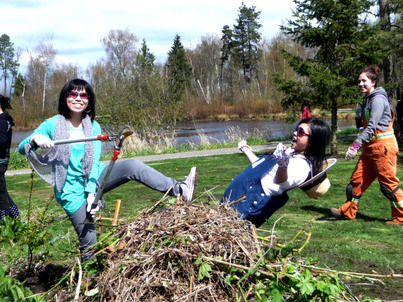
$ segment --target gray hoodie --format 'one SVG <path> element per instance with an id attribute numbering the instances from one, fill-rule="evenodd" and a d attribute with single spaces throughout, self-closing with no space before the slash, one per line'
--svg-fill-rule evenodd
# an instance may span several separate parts
<path id="1" fill-rule="evenodd" d="M 392 119 L 392 115 L 390 105 L 386 91 L 382 87 L 378 87 L 369 95 L 364 97 L 362 106 L 363 110 L 363 117 L 369 115 L 369 120 L 366 128 L 361 134 L 355 141 L 361 148 L 364 143 L 369 142 L 374 135 L 377 129 L 382 132 L 386 131 Z"/>

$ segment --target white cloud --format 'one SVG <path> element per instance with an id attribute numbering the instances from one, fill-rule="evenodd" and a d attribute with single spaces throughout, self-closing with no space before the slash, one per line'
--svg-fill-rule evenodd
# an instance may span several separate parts
<path id="1" fill-rule="evenodd" d="M 111 1 L 101 0 L 72 0 L 68 1 L 46 0 L 5 0 L 11 3 L 0 3 L 0 10 L 2 14 L 0 21 L 1 34 L 6 33 L 14 44 L 14 48 L 20 48 L 32 51 L 38 43 L 51 37 L 55 48 L 58 52 L 56 60 L 58 64 L 65 64 L 72 63 L 84 68 L 90 63 L 94 63 L 104 55 L 103 47 L 100 41 L 112 29 L 127 29 L 138 37 L 140 42 L 143 38 L 160 63 L 164 62 L 176 34 L 180 34 L 182 43 L 187 47 L 196 45 L 202 36 L 215 33 L 220 36 L 224 25 L 233 26 L 236 22 L 239 7 L 244 3 L 247 7 L 254 6 L 261 12 L 259 21 L 262 25 L 261 32 L 264 38 L 270 38 L 278 33 L 280 24 L 291 17 L 291 9 L 295 6 L 292 0 L 275 1 L 265 0 L 245 1 L 223 0 L 219 1 L 215 0 L 150 0 L 144 1 L 122 0 Z M 28 55 L 24 54 L 23 58 L 27 61 Z"/>

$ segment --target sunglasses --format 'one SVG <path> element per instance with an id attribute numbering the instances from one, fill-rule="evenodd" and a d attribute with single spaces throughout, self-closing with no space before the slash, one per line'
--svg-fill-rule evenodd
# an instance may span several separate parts
<path id="1" fill-rule="evenodd" d="M 309 134 L 305 132 L 305 130 L 301 127 L 299 127 L 295 129 L 295 131 L 297 134 L 297 136 L 301 138 L 301 137 L 305 136 L 309 136 Z"/>
<path id="2" fill-rule="evenodd" d="M 76 91 L 70 91 L 68 95 L 68 97 L 76 99 L 79 95 L 81 99 L 88 99 L 89 97 L 88 93 L 84 92 L 80 92 L 80 93 Z"/>

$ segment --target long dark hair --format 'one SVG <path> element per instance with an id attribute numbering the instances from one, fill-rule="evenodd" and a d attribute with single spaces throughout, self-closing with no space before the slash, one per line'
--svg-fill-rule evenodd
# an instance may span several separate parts
<path id="1" fill-rule="evenodd" d="M 330 141 L 330 128 L 328 124 L 324 121 L 320 119 L 310 117 L 312 118 L 307 118 L 300 121 L 297 126 L 297 128 L 300 124 L 305 123 L 310 125 L 310 134 L 308 140 L 308 144 L 304 154 L 307 159 L 311 162 L 312 166 L 313 176 L 319 173 L 322 167 L 324 161 L 326 157 L 326 148 Z"/>
<path id="2" fill-rule="evenodd" d="M 67 105 L 67 98 L 70 91 L 75 90 L 85 90 L 89 96 L 89 100 L 88 105 L 86 109 L 83 113 L 83 119 L 87 114 L 93 121 L 95 117 L 95 110 L 96 98 L 94 92 L 92 88 L 85 80 L 79 79 L 74 79 L 65 84 L 60 93 L 58 107 L 58 112 L 66 118 L 70 118 L 70 111 Z"/>
<path id="3" fill-rule="evenodd" d="M 11 105 L 11 101 L 10 98 L 4 96 L 0 94 L 0 104 L 2 111 L 5 111 L 7 109 L 12 109 Z"/>

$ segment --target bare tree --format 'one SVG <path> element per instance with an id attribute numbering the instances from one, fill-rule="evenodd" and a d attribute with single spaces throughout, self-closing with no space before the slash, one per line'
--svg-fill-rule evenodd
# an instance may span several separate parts
<path id="1" fill-rule="evenodd" d="M 39 44 L 36 48 L 36 52 L 37 52 L 39 56 L 39 60 L 41 63 L 43 67 L 43 84 L 42 105 L 42 110 L 41 112 L 43 117 L 45 111 L 46 93 L 46 89 L 47 81 L 50 69 L 54 62 L 57 52 L 53 47 L 53 43 L 48 41 L 44 41 L 39 43 Z"/>
<path id="2" fill-rule="evenodd" d="M 42 99 L 41 104 L 37 103 L 38 108 L 41 108 L 41 115 L 44 116 L 45 112 L 46 104 L 46 100 L 47 82 L 51 69 L 53 66 L 57 52 L 53 47 L 53 43 L 49 40 L 45 41 L 42 41 L 35 47 L 34 52 L 30 52 L 30 59 L 28 67 L 28 72 L 27 79 L 29 83 L 29 87 L 33 89 L 34 95 L 32 96 L 36 99 Z"/>
<path id="3" fill-rule="evenodd" d="M 109 67 L 113 73 L 117 77 L 117 81 L 119 81 L 130 75 L 131 70 L 134 65 L 137 54 L 137 48 L 136 43 L 138 42 L 138 38 L 127 29 L 123 30 L 117 29 L 119 30 L 110 30 L 107 36 L 101 39 L 101 43 L 102 43 L 105 49 L 107 56 L 106 60 Z"/>
<path id="4" fill-rule="evenodd" d="M 192 68 L 193 77 L 192 81 L 193 85 L 205 101 L 209 104 L 212 102 L 212 97 L 219 94 L 219 80 L 220 78 L 219 69 L 221 42 L 219 36 L 209 34 L 211 35 L 206 35 L 201 38 L 201 43 L 191 50 L 187 50 L 187 54 Z"/>

